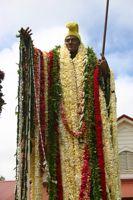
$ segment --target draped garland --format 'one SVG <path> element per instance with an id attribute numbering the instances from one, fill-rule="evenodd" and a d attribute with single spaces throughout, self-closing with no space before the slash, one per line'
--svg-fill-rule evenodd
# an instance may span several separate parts
<path id="1" fill-rule="evenodd" d="M 29 176 L 28 171 L 29 165 L 28 161 L 30 156 L 30 137 L 31 130 L 30 132 L 33 117 L 31 115 L 32 106 L 31 97 L 32 91 L 31 93 L 32 87 L 31 88 L 32 83 L 31 80 L 33 75 L 31 70 L 33 66 L 33 48 L 32 41 L 30 38 L 29 43 L 29 48 L 26 48 L 26 47 L 23 40 L 21 40 L 20 45 L 20 53 L 19 74 L 18 98 L 18 116 L 17 137 L 17 158 L 16 163 L 17 165 L 16 178 L 18 182 L 16 194 L 16 199 L 28 199 L 27 193 L 28 195 L 29 181 Z"/>
<path id="2" fill-rule="evenodd" d="M 97 116 L 99 117 L 100 115 L 100 109 L 98 113 L 97 112 L 97 106 L 100 106 L 98 102 L 96 102 L 96 99 L 99 99 L 98 88 L 100 86 L 96 85 L 99 83 L 98 77 L 95 77 L 95 69 L 96 61 L 97 61 L 92 49 L 88 48 L 87 63 L 84 72 L 84 82 L 85 102 L 84 115 L 86 122 L 88 130 L 89 141 L 87 140 L 89 144 L 88 147 L 89 145 L 88 151 L 90 151 L 91 152 L 90 159 L 88 159 L 88 166 L 92 165 L 91 166 L 91 190 L 90 194 L 95 196 L 90 197 L 93 199 L 94 197 L 98 199 L 102 197 L 104 198 L 102 199 L 106 199 L 106 188 L 105 179 L 104 162 L 103 153 L 102 136 L 100 139 L 98 135 L 96 135 L 100 132 L 95 130 L 97 129 L 98 131 L 101 126 L 100 126 L 97 121 L 98 121 Z M 76 137 L 78 136 L 79 138 L 79 135 L 85 132 L 83 131 L 79 134 L 72 132 L 66 122 L 64 111 L 63 110 L 62 116 L 64 125 L 65 125 L 66 130 L 74 136 Z M 81 190 L 80 194 L 83 199 L 83 188 L 81 185 Z M 82 181 L 83 184 L 84 182 L 87 177 L 83 175 Z M 90 121 L 91 119 L 93 120 L 88 122 L 88 115 L 91 114 L 89 117 Z M 86 150 L 85 152 L 84 159 L 87 157 Z M 91 105 L 91 109 L 88 109 L 88 102 L 90 107 Z M 84 166 L 83 168 L 83 174 L 86 168 Z M 100 124 L 102 124 L 102 122 L 100 119 Z M 91 99 L 87 98 L 91 96 Z M 91 88 L 88 88 L 88 84 L 89 86 Z M 88 94 L 89 91 L 91 95 Z M 100 173 L 100 169 L 101 171 L 103 173 Z M 100 174 L 102 174 L 101 177 L 100 178 Z M 99 155 L 102 154 L 102 157 Z M 95 104 L 93 103 L 95 100 Z M 91 127 L 90 129 L 89 131 L 89 127 Z M 61 109 L 63 109 L 62 106 Z M 101 144 L 101 145 L 98 144 L 102 143 Z M 90 82 L 88 83 L 89 80 Z M 96 119 L 93 118 L 95 117 Z M 94 185 L 93 183 L 94 180 Z"/>
<path id="3" fill-rule="evenodd" d="M 43 60 L 43 56 L 41 51 L 34 48 L 31 38 L 29 37 L 26 44 L 23 37 L 22 39 L 20 34 L 20 52 L 19 75 L 18 98 L 18 115 L 17 138 L 17 152 L 16 163 L 17 167 L 16 174 L 17 185 L 16 190 L 16 199 L 30 199 L 42 198 L 42 184 L 41 171 L 44 170 L 45 153 L 44 150 L 44 137 L 45 135 L 44 130 L 44 126 L 45 118 L 42 123 L 43 114 L 45 109 L 44 102 L 44 94 L 43 89 L 44 81 L 41 80 L 44 78 L 43 73 L 44 69 Z"/>
<path id="4" fill-rule="evenodd" d="M 99 89 L 99 95 L 100 103 L 101 113 L 103 128 L 102 135 L 103 139 L 104 151 L 105 169 L 106 173 L 106 179 L 107 199 L 111 200 L 114 199 L 120 200 L 120 182 L 119 173 L 120 175 L 119 168 L 118 149 L 117 130 L 116 108 L 116 98 L 115 91 L 114 76 L 111 70 L 110 72 L 110 100 L 109 107 L 107 107 L 107 103 L 105 99 L 105 95 L 104 91 L 100 88 Z M 105 109 L 106 107 L 109 108 L 109 112 L 108 113 Z"/>
<path id="5" fill-rule="evenodd" d="M 94 71 L 96 64 L 97 60 L 95 55 L 92 49 L 88 48 L 88 52 L 87 53 L 88 57 L 87 66 L 84 73 L 85 79 L 85 118 L 87 126 L 87 141 L 90 154 L 90 159 L 88 165 L 90 165 L 91 169 L 91 186 L 90 199 L 95 199 L 97 200 L 101 198 L 101 190 L 99 172 L 98 159 L 97 154 L 96 141 L 96 137 L 94 113 Z"/>
<path id="6" fill-rule="evenodd" d="M 89 151 L 88 149 L 88 145 L 85 145 L 84 150 L 83 161 L 84 161 L 82 170 L 81 181 L 81 185 L 79 197 L 79 200 L 87 199 L 90 200 L 90 192 L 91 184 L 90 180 L 91 172 L 90 165 L 89 167 L 88 163 L 90 159 Z"/>
<path id="7" fill-rule="evenodd" d="M 49 177 L 48 181 L 49 187 L 48 186 L 49 192 L 49 199 L 52 200 L 58 198 L 56 199 L 62 200 L 63 198 L 63 191 L 62 184 L 61 169 L 60 158 L 59 139 L 59 107 L 60 103 L 61 91 L 59 75 L 59 56 L 58 47 L 53 50 L 54 51 L 49 52 L 48 57 L 48 126 L 47 145 L 46 154 L 48 163 L 49 173 Z"/>
<path id="8" fill-rule="evenodd" d="M 102 200 L 106 200 L 107 198 L 106 189 L 105 174 L 104 157 L 103 147 L 102 128 L 102 122 L 100 106 L 99 93 L 99 71 L 98 67 L 97 67 L 94 72 L 94 111 L 96 132 L 96 143 L 97 153 L 98 165 L 100 173 L 100 183 L 102 194 L 101 193 L 102 199 Z"/>
<path id="9" fill-rule="evenodd" d="M 107 87 L 105 88 L 103 84 L 103 78 L 97 66 L 96 68 L 97 59 L 92 49 L 88 48 L 85 55 L 83 74 L 83 86 L 81 111 L 78 112 L 80 125 L 75 132 L 69 122 L 68 116 L 65 112 L 65 104 L 63 101 L 64 88 L 62 86 L 60 78 L 60 47 L 57 47 L 45 55 L 38 49 L 34 48 L 31 38 L 29 38 L 29 47 L 25 46 L 22 38 L 21 37 L 20 48 L 19 81 L 18 96 L 18 107 L 17 152 L 17 167 L 16 176 L 17 180 L 16 199 L 42 199 L 42 192 L 43 182 L 47 182 L 48 186 L 49 199 L 52 200 L 56 199 L 63 200 L 64 195 L 63 178 L 62 165 L 65 159 L 61 159 L 61 149 L 60 138 L 63 130 L 60 129 L 60 121 L 62 118 L 63 125 L 66 133 L 72 135 L 69 137 L 75 137 L 73 145 L 80 143 L 80 140 L 83 140 L 83 147 L 82 164 L 80 171 L 81 177 L 79 190 L 77 194 L 79 200 L 101 200 L 107 200 L 106 181 L 106 173 L 110 173 L 111 169 L 107 167 L 109 162 L 105 155 L 103 147 L 105 144 L 105 134 L 103 137 L 103 117 L 101 116 L 103 105 L 101 102 L 105 101 L 106 106 L 108 113 L 108 117 L 111 114 L 112 118 L 115 113 L 112 114 L 109 108 L 110 104 L 109 97 L 112 99 L 110 88 L 110 75 L 107 80 Z M 78 146 L 75 145 L 74 154 L 77 155 L 79 154 Z M 71 174 L 71 170 L 68 175 L 68 181 Z M 46 174 L 45 181 L 43 179 L 45 172 Z M 101 96 L 101 88 L 103 92 Z M 77 165 L 78 162 L 74 164 Z"/>

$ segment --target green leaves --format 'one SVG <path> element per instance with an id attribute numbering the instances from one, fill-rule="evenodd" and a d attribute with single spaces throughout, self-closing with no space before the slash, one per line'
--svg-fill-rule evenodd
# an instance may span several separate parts
<path id="1" fill-rule="evenodd" d="M 85 108 L 84 113 L 85 119 L 87 126 L 87 139 L 90 155 L 90 161 L 89 165 L 91 166 L 91 200 L 100 200 L 101 198 L 101 192 L 100 181 L 99 172 L 97 155 L 96 144 L 96 133 L 95 129 L 94 110 L 94 70 L 96 65 L 97 59 L 95 54 L 91 48 L 88 48 L 87 55 L 88 58 L 84 73 L 84 83 L 85 101 Z"/>
<path id="2" fill-rule="evenodd" d="M 61 89 L 59 73 L 59 57 L 58 48 L 60 47 L 56 47 L 51 53 L 52 53 L 52 57 L 50 57 L 49 68 L 49 77 L 50 83 L 48 87 L 48 111 L 49 115 L 48 120 L 48 127 L 47 146 L 47 156 L 49 171 L 50 175 L 49 180 L 49 199 L 52 200 L 57 198 L 57 166 L 58 146 L 58 134 L 59 114 L 59 109 L 61 94 Z"/>

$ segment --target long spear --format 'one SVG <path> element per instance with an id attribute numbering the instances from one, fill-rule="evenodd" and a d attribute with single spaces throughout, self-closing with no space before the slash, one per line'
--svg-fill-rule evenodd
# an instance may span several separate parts
<path id="1" fill-rule="evenodd" d="M 109 4 L 109 0 L 107 0 L 106 7 L 105 19 L 104 28 L 103 41 L 102 47 L 102 51 L 101 55 L 103 59 L 105 52 L 105 46 L 106 38 L 107 26 L 108 14 Z"/>

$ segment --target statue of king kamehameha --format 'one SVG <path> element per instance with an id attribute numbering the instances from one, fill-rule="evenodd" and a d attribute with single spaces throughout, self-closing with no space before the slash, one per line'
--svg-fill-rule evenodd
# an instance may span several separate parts
<path id="1" fill-rule="evenodd" d="M 44 199 L 55 200 L 120 200 L 120 189 L 118 155 L 118 150 L 116 124 L 116 100 L 113 74 L 109 68 L 108 64 L 105 58 L 98 60 L 92 48 L 86 48 L 83 44 L 79 32 L 77 22 L 67 23 L 68 33 L 65 37 L 64 45 L 56 47 L 48 53 L 42 51 L 34 47 L 31 37 L 31 31 L 28 27 L 26 30 L 22 28 L 19 32 L 20 42 L 19 84 L 18 91 L 18 118 L 17 141 L 17 166 L 16 177 L 17 181 L 16 192 L 16 200 L 40 200 Z"/>

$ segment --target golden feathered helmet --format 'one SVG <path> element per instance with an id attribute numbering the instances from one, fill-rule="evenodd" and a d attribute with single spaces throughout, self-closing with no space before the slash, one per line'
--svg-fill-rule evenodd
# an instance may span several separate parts
<path id="1" fill-rule="evenodd" d="M 70 22 L 66 24 L 66 26 L 69 30 L 66 36 L 66 37 L 71 35 L 76 36 L 81 42 L 81 38 L 79 34 L 79 27 L 77 23 L 75 22 Z"/>

